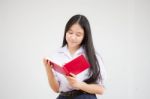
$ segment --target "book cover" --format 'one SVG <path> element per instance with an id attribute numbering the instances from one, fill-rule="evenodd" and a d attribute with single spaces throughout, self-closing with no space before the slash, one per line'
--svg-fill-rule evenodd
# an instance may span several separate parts
<path id="1" fill-rule="evenodd" d="M 51 66 L 52 64 L 53 69 L 58 72 L 64 75 L 70 75 L 68 74 L 72 73 L 76 75 L 80 73 L 91 66 L 90 65 L 89 63 L 83 55 L 81 55 L 77 57 L 69 62 L 62 66 L 61 66 L 54 62 L 50 60 L 49 59 Z"/>

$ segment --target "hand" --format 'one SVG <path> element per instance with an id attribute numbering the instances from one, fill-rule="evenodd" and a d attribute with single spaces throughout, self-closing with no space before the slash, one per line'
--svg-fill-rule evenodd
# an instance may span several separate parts
<path id="1" fill-rule="evenodd" d="M 80 89 L 80 82 L 76 79 L 76 75 L 75 75 L 72 73 L 70 73 L 70 76 L 65 76 L 67 79 L 69 83 L 72 87 L 76 89 Z"/>
<path id="2" fill-rule="evenodd" d="M 43 61 L 44 64 L 46 68 L 47 68 L 51 69 L 52 67 L 52 65 L 51 65 L 49 60 L 44 58 Z"/>

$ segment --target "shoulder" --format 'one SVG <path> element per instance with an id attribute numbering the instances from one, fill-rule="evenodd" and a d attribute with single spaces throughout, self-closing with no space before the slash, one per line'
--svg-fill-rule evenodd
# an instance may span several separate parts
<path id="1" fill-rule="evenodd" d="M 50 51 L 48 57 L 51 59 L 56 59 L 54 58 L 61 56 L 59 55 L 63 52 L 63 48 L 62 47 L 58 47 L 60 48 L 56 48 L 55 50 Z"/>

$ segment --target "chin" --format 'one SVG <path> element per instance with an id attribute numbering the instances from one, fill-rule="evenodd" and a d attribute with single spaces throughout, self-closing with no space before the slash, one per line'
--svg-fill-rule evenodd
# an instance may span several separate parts
<path id="1" fill-rule="evenodd" d="M 71 46 L 69 47 L 75 48 L 79 46 L 77 45 L 72 44 L 68 46 Z"/>

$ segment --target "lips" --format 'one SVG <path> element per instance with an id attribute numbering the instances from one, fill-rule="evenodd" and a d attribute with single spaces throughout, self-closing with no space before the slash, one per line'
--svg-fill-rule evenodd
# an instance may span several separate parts
<path id="1" fill-rule="evenodd" d="M 70 43 L 78 43 L 75 41 L 70 41 Z"/>
<path id="2" fill-rule="evenodd" d="M 73 43 L 78 43 L 76 42 L 70 42 Z"/>

